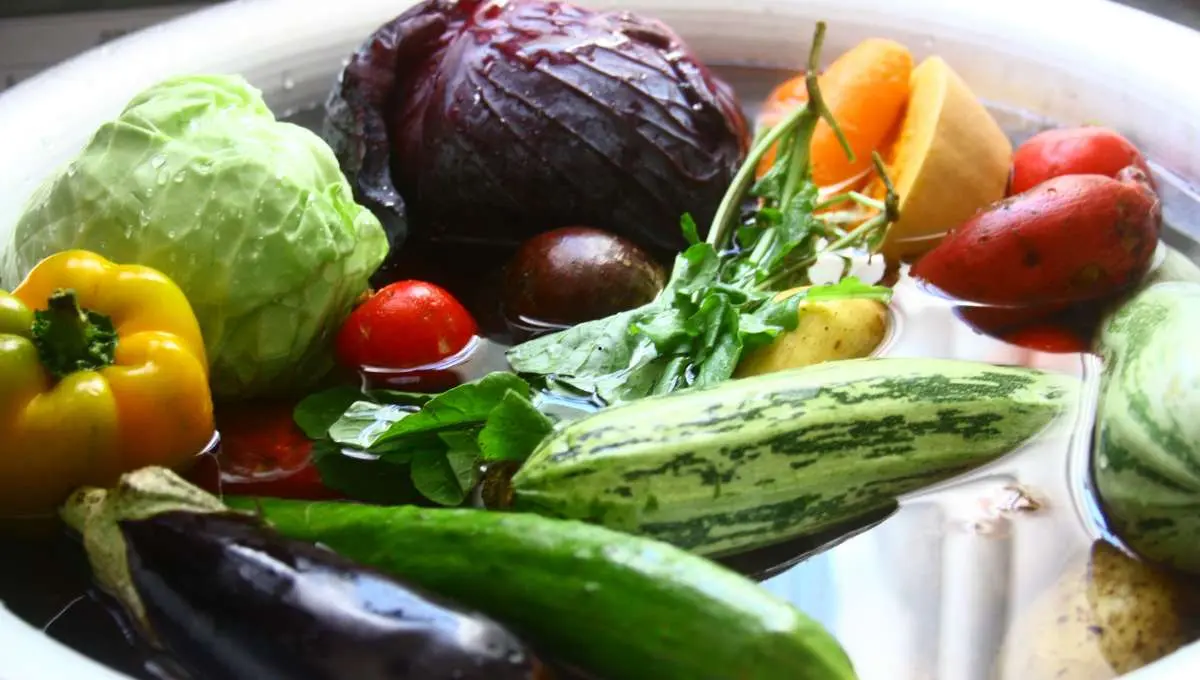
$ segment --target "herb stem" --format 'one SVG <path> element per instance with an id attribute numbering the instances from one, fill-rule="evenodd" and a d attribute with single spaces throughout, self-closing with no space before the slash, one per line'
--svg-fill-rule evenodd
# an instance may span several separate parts
<path id="1" fill-rule="evenodd" d="M 876 215 L 865 222 L 856 229 L 845 234 L 818 251 L 807 257 L 779 270 L 758 284 L 757 289 L 769 289 L 796 272 L 807 269 L 823 255 L 840 250 L 865 241 L 874 233 L 888 226 L 891 221 L 886 211 Z"/>
<path id="2" fill-rule="evenodd" d="M 751 150 L 732 181 L 720 204 L 712 221 L 706 241 L 720 251 L 719 245 L 724 242 L 734 215 L 740 207 L 740 203 L 753 181 L 758 164 L 775 143 L 797 125 L 798 121 L 809 114 L 807 105 L 790 113 L 780 122 L 763 134 Z"/>
<path id="3" fill-rule="evenodd" d="M 809 157 L 812 133 L 820 119 L 826 119 L 851 161 L 855 158 L 853 151 L 825 102 L 819 87 L 817 75 L 826 27 L 825 22 L 817 22 L 809 55 L 805 81 L 809 99 L 805 106 L 799 107 L 767 132 L 760 135 L 730 185 L 715 214 L 706 239 L 708 243 L 719 250 L 728 235 L 730 225 L 742 199 L 752 184 L 759 162 L 776 143 L 794 129 L 798 130 L 795 138 L 796 149 L 792 156 L 779 205 L 785 211 L 811 172 Z"/>
<path id="4" fill-rule="evenodd" d="M 816 212 L 846 201 L 850 201 L 862 206 L 871 208 L 880 212 L 885 211 L 886 207 L 885 202 L 877 200 L 856 191 L 850 191 L 832 197 L 814 206 L 814 212 Z"/>

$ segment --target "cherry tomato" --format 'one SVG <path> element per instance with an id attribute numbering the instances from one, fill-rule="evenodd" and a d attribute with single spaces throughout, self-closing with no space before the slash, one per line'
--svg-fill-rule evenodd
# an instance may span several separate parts
<path id="1" fill-rule="evenodd" d="M 1144 172 L 1153 188 L 1152 175 L 1144 157 L 1134 145 L 1118 133 L 1108 128 L 1088 126 L 1075 128 L 1047 130 L 1032 137 L 1016 149 L 1013 156 L 1013 165 L 1009 188 L 1009 195 L 1020 194 L 1045 181 L 1060 176 L 1078 174 L 1098 174 L 1114 178 L 1123 168 L 1134 165 Z"/>
<path id="2" fill-rule="evenodd" d="M 337 340 L 337 351 L 340 362 L 349 367 L 370 366 L 388 368 L 409 368 L 432 364 L 460 352 L 477 333 L 477 324 L 465 307 L 446 290 L 432 283 L 406 279 L 386 286 L 353 311 L 340 330 Z"/>
<path id="3" fill-rule="evenodd" d="M 1031 349 L 1054 353 L 1080 353 L 1088 351 L 1087 343 L 1075 333 L 1063 327 L 1050 324 L 1040 324 L 1026 327 L 1010 333 L 1003 338 L 1006 342 Z"/>
<path id="4" fill-rule="evenodd" d="M 294 404 L 285 402 L 264 402 L 217 409 L 216 424 L 221 437 L 220 451 L 214 456 L 204 456 L 192 470 L 190 476 L 194 482 L 210 491 L 241 495 L 252 495 L 315 500 L 342 497 L 338 493 L 322 485 L 319 473 L 311 461 L 312 443 L 296 425 L 292 416 Z"/>

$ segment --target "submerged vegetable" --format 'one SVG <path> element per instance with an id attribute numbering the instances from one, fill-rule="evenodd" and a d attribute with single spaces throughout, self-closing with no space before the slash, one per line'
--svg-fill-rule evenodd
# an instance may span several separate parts
<path id="1" fill-rule="evenodd" d="M 214 454 L 202 456 L 186 477 L 211 493 L 222 494 L 264 495 L 290 498 L 319 499 L 341 497 L 323 484 L 312 460 L 313 442 L 306 437 L 293 420 L 293 404 L 289 401 L 271 401 L 262 402 L 244 402 L 216 408 L 216 424 L 220 435 L 218 451 Z"/>
<path id="2" fill-rule="evenodd" d="M 1133 144 L 1112 129 L 1095 126 L 1048 130 L 1035 135 L 1019 146 L 1013 155 L 1013 165 L 1009 193 L 1015 195 L 1026 191 L 1046 180 L 1065 175 L 1080 174 L 1096 174 L 1113 177 L 1126 167 L 1135 166 L 1144 173 L 1153 188 L 1154 182 L 1146 160 Z"/>
<path id="3" fill-rule="evenodd" d="M 1149 287 L 1120 306 L 1105 322 L 1096 344 L 1105 364 L 1093 451 L 1092 473 L 1110 525 L 1122 540 L 1149 559 L 1200 575 L 1200 442 L 1200 368 L 1195 349 L 1197 323 L 1200 318 L 1200 283 L 1168 282 Z"/>
<path id="4" fill-rule="evenodd" d="M 512 479 L 512 505 L 518 510 L 596 522 L 615 529 L 647 535 L 701 554 L 727 554 L 814 533 L 894 505 L 899 496 L 954 476 L 1013 451 L 1076 403 L 1079 382 L 1073 376 L 954 360 L 883 358 L 831 362 L 802 369 L 731 381 L 714 388 L 649 399 L 605 410 L 562 426 L 542 442 Z"/>
<path id="5" fill-rule="evenodd" d="M 342 503 L 310 503 L 265 499 L 231 499 L 235 507 L 258 510 L 283 534 L 328 545 L 341 553 L 484 612 L 511 627 L 545 654 L 602 678 L 617 680 L 852 680 L 857 677 L 845 652 L 828 632 L 797 609 L 751 581 L 727 569 L 664 544 L 584 524 L 529 515 L 467 510 L 428 510 L 412 507 L 376 507 Z"/>
<path id="6" fill-rule="evenodd" d="M 123 477 L 114 489 L 85 488 L 75 493 L 61 512 L 64 520 L 81 534 L 100 587 L 119 600 L 137 630 L 153 645 L 167 651 L 188 670 L 203 677 L 227 680 L 274 680 L 354 678 L 358 680 L 533 680 L 536 661 L 526 647 L 504 628 L 489 619 L 355 563 L 327 549 L 279 535 L 255 516 L 229 511 L 218 499 L 190 486 L 164 468 L 147 468 Z"/>
<path id="7" fill-rule="evenodd" d="M 207 445 L 214 429 L 204 350 L 197 322 L 181 290 L 161 273 L 142 266 L 118 266 L 92 253 L 68 250 L 41 261 L 11 294 L 0 293 L 0 516 L 49 514 L 80 484 L 110 484 L 123 472 L 152 464 L 182 468 Z"/>
<path id="8" fill-rule="evenodd" d="M 339 332 L 337 339 L 338 358 L 347 367 L 411 368 L 438 362 L 463 350 L 478 332 L 476 322 L 462 304 L 443 288 L 428 282 L 407 280 L 393 283 L 380 290 L 352 311 Z"/>
<path id="9" fill-rule="evenodd" d="M 1032 306 L 1095 300 L 1135 285 L 1148 271 L 1157 245 L 1161 219 L 1161 203 L 1140 169 L 1128 168 L 1113 178 L 1096 175 L 1070 175 L 1050 179 L 1025 193 L 1003 200 L 960 225 L 914 266 L 911 273 L 956 298 L 973 302 L 1012 306 Z"/>
<path id="10" fill-rule="evenodd" d="M 1072 560 L 1059 578 L 1019 616 L 1009 632 L 999 658 L 995 680 L 1111 680 L 1146 666 L 1176 650 L 1194 638 L 1189 620 L 1198 613 L 1189 603 L 1198 594 L 1169 572 L 1136 560 L 1105 541 L 1096 541 L 1082 559 Z"/>
<path id="11" fill-rule="evenodd" d="M 211 386 L 217 397 L 244 398 L 272 392 L 288 392 L 315 383 L 333 366 L 331 338 L 387 252 L 386 240 L 377 219 L 357 205 L 331 151 L 317 136 L 302 127 L 277 121 L 256 89 L 235 76 L 190 76 L 166 80 L 135 96 L 117 118 L 102 125 L 79 155 L 35 194 L 19 222 L 1 273 L 11 281 L 25 274 L 42 258 L 62 250 L 84 247 L 117 262 L 148 265 L 170 277 L 184 291 L 199 321 L 211 367 Z"/>
<path id="12" fill-rule="evenodd" d="M 677 228 L 679 215 L 688 210 L 704 221 L 712 217 L 746 147 L 746 124 L 733 91 L 699 63 L 682 39 L 661 23 L 626 12 L 598 12 L 557 1 L 424 0 L 378 30 L 351 58 L 329 100 L 326 133 L 360 196 L 383 216 L 394 236 L 404 235 L 406 210 L 415 238 L 512 247 L 543 230 L 581 223 L 620 234 L 643 246 L 671 252 L 684 245 Z"/>
<path id="13" fill-rule="evenodd" d="M 600 318 L 635 308 L 652 301 L 665 285 L 666 275 L 658 264 L 632 242 L 602 230 L 580 227 L 566 227 L 538 235 L 523 244 L 507 267 L 504 300 L 505 312 L 510 321 L 568 325 Z"/>

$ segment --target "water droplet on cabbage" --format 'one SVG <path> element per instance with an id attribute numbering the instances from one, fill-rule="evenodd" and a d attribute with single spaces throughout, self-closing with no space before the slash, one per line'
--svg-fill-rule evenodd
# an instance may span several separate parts
<path id="1" fill-rule="evenodd" d="M 164 154 L 155 154 L 150 160 L 150 166 L 156 169 L 162 168 L 166 164 L 167 160 Z"/>

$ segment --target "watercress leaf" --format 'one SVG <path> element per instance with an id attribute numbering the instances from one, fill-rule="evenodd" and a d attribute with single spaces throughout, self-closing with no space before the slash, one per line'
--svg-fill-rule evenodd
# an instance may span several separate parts
<path id="1" fill-rule="evenodd" d="M 676 258 L 671 277 L 658 299 L 668 304 L 681 294 L 686 297 L 692 292 L 702 289 L 716 280 L 720 271 L 721 261 L 718 252 L 709 243 L 699 243 L 691 246 Z"/>
<path id="2" fill-rule="evenodd" d="M 723 381 L 732 376 L 742 352 L 742 343 L 739 333 L 739 315 L 735 308 L 724 295 L 712 294 L 705 298 L 698 313 L 693 319 L 698 327 L 703 329 L 703 334 L 699 342 L 700 350 L 694 364 L 693 373 L 689 378 L 689 383 L 696 387 L 709 386 Z"/>
<path id="3" fill-rule="evenodd" d="M 819 301 L 849 299 L 871 299 L 886 303 L 890 301 L 893 291 L 889 287 L 865 283 L 856 277 L 850 276 L 833 283 L 815 286 L 806 289 L 805 294 L 806 299 Z"/>
<path id="4" fill-rule="evenodd" d="M 687 327 L 687 315 L 685 311 L 676 306 L 661 309 L 656 312 L 634 322 L 631 326 L 631 332 L 645 336 L 651 340 L 659 354 L 669 353 L 681 343 L 686 341 L 689 335 L 694 335 Z"/>
<path id="5" fill-rule="evenodd" d="M 698 231 L 697 225 L 690 213 L 684 213 L 681 218 L 681 227 L 685 238 L 690 245 L 694 245 L 701 242 Z"/>
<path id="6" fill-rule="evenodd" d="M 807 297 L 806 293 L 809 289 L 801 290 L 782 298 L 771 300 L 758 309 L 755 315 L 764 327 L 774 327 L 784 330 L 793 330 L 798 326 L 799 316 L 799 306 Z"/>
<path id="7" fill-rule="evenodd" d="M 421 407 L 436 396 L 435 394 L 409 392 L 403 391 L 380 389 L 366 391 L 366 395 L 374 401 L 385 404 L 391 404 L 405 406 Z"/>
<path id="8" fill-rule="evenodd" d="M 652 395 L 659 395 L 666 394 L 687 388 L 690 384 L 692 368 L 691 357 L 684 355 L 678 355 L 668 358 L 662 366 L 657 379 L 651 391 Z"/>
<path id="9" fill-rule="evenodd" d="M 475 459 L 479 458 L 482 453 L 479 446 L 478 439 L 481 428 L 467 428 L 469 429 L 447 431 L 438 433 L 437 438 L 445 445 L 447 453 L 452 453 L 468 455 Z"/>
<path id="10" fill-rule="evenodd" d="M 361 390 L 349 387 L 336 387 L 306 396 L 293 410 L 293 420 L 309 439 L 319 440 L 325 437 L 330 429 L 353 403 L 365 399 Z"/>
<path id="11" fill-rule="evenodd" d="M 394 421 L 388 428 L 374 436 L 372 444 L 382 443 L 419 433 L 439 431 L 467 424 L 482 422 L 503 398 L 506 392 L 511 390 L 527 394 L 531 391 L 529 384 L 515 374 L 506 372 L 494 372 L 477 381 L 456 386 L 434 397 L 418 410 Z"/>
<path id="12" fill-rule="evenodd" d="M 459 506 L 466 499 L 467 491 L 460 478 L 460 473 L 452 463 L 446 452 L 431 452 L 423 453 L 414 458 L 411 465 L 411 479 L 414 486 L 425 498 L 444 506 Z M 461 456 L 455 456 L 461 464 Z"/>
<path id="13" fill-rule="evenodd" d="M 505 460 L 524 461 L 553 428 L 553 423 L 523 394 L 510 391 L 496 408 L 492 411 L 478 437 L 478 446 L 485 460 Z"/>
<path id="14" fill-rule="evenodd" d="M 575 326 L 566 330 L 537 338 L 515 346 L 508 351 L 507 358 L 513 370 L 520 374 L 596 377 L 627 368 L 634 353 L 643 340 L 631 333 L 630 327 L 636 315 L 642 314 L 651 308 L 657 308 L 657 302 L 647 306 Z"/>
<path id="15" fill-rule="evenodd" d="M 638 344 L 634 349 L 627 366 L 604 373 L 575 376 L 555 375 L 546 381 L 548 388 L 569 397 L 583 396 L 608 405 L 640 398 L 649 395 L 667 360 L 659 356 L 652 341 L 647 337 L 638 335 Z"/>
<path id="16" fill-rule="evenodd" d="M 325 486 L 358 501 L 380 504 L 405 504 L 417 501 L 420 497 L 411 480 L 409 465 L 378 458 L 353 456 L 342 452 L 342 448 L 327 438 L 313 443 L 312 460 Z"/>
<path id="17" fill-rule="evenodd" d="M 375 445 L 394 424 L 414 414 L 414 409 L 408 407 L 364 401 L 356 401 L 349 406 L 335 423 L 328 428 L 328 438 L 340 445 L 366 450 Z"/>

